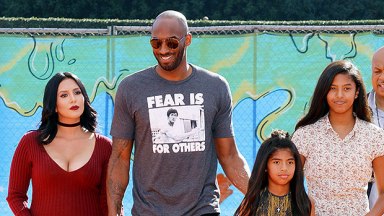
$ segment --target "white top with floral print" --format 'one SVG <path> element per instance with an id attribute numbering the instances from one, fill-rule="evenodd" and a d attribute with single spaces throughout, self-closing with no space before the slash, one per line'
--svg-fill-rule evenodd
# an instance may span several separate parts
<path id="1" fill-rule="evenodd" d="M 307 181 L 308 193 L 315 201 L 315 207 L 316 215 L 364 215 L 369 211 L 367 193 L 367 184 L 371 177 L 372 173 L 372 161 L 377 157 L 384 155 L 384 130 L 372 124 L 357 118 L 353 130 L 342 140 L 333 129 L 329 121 L 328 115 L 326 115 L 313 124 L 299 128 L 293 135 L 292 140 L 296 145 L 300 154 L 306 158 L 304 168 L 304 173 Z"/>

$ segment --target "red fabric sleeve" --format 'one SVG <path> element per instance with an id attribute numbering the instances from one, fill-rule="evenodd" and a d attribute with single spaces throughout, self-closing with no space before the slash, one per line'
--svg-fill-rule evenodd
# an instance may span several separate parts
<path id="1" fill-rule="evenodd" d="M 7 201 L 11 209 L 16 216 L 27 216 L 31 215 L 26 203 L 28 201 L 27 192 L 29 187 L 31 176 L 31 172 L 32 164 L 29 157 L 28 147 L 31 142 L 36 143 L 36 141 L 32 139 L 33 136 L 24 135 L 20 141 L 17 147 L 13 157 L 11 166 L 10 171 L 9 183 Z"/>

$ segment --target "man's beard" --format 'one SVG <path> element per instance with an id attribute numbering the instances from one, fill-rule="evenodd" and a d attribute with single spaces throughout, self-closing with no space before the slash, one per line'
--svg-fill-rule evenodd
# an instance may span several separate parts
<path id="1" fill-rule="evenodd" d="M 163 70 L 168 71 L 172 71 L 176 69 L 180 64 L 183 58 L 184 50 L 185 46 L 183 46 L 183 47 L 179 49 L 178 53 L 176 54 L 176 58 L 174 62 L 169 65 L 165 65 L 161 64 L 161 60 L 160 62 L 158 58 L 161 58 L 157 56 L 156 57 L 157 62 L 158 60 L 158 64 Z"/>

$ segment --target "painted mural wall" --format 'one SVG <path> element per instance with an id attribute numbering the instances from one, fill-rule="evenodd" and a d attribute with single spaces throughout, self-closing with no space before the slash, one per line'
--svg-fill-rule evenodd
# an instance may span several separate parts
<path id="1" fill-rule="evenodd" d="M 230 84 L 234 102 L 233 123 L 238 147 L 251 167 L 260 144 L 272 130 L 278 128 L 292 132 L 296 122 L 303 114 L 309 101 L 318 77 L 327 64 L 334 60 L 349 59 L 361 69 L 368 90 L 371 90 L 370 77 L 370 60 L 374 51 L 384 44 L 382 36 L 370 33 L 348 34 L 300 34 L 256 33 L 239 35 L 202 35 L 194 37 L 191 45 L 188 49 L 189 62 L 206 68 L 225 77 Z M 12 215 L 6 200 L 10 165 L 14 151 L 22 135 L 27 131 L 37 128 L 40 121 L 43 92 L 46 82 L 55 72 L 68 71 L 76 73 L 84 83 L 93 105 L 98 112 L 99 132 L 108 136 L 113 113 L 114 96 L 118 85 L 124 77 L 146 67 L 156 64 L 149 42 L 149 36 L 98 36 L 90 37 L 42 36 L 38 37 L 10 35 L 0 35 L 0 180 L 0 215 Z M 228 183 L 220 167 L 218 178 L 222 188 L 223 199 L 221 203 L 222 215 L 233 215 L 243 196 L 239 191 L 232 186 L 225 188 Z M 126 215 L 130 215 L 132 181 L 130 182 L 124 201 Z"/>

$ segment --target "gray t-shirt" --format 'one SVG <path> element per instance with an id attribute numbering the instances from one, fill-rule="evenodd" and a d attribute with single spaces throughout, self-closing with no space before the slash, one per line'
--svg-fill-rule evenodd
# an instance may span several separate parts
<path id="1" fill-rule="evenodd" d="M 233 137 L 232 120 L 232 104 L 229 86 L 225 79 L 219 75 L 196 66 L 192 65 L 193 70 L 189 77 L 181 81 L 169 81 L 162 78 L 155 72 L 155 67 L 149 68 L 126 77 L 119 85 L 115 100 L 115 108 L 111 131 L 112 137 L 134 140 L 133 185 L 133 193 L 134 203 L 131 215 L 198 215 L 219 212 L 219 190 L 216 183 L 217 159 L 213 138 Z"/>

